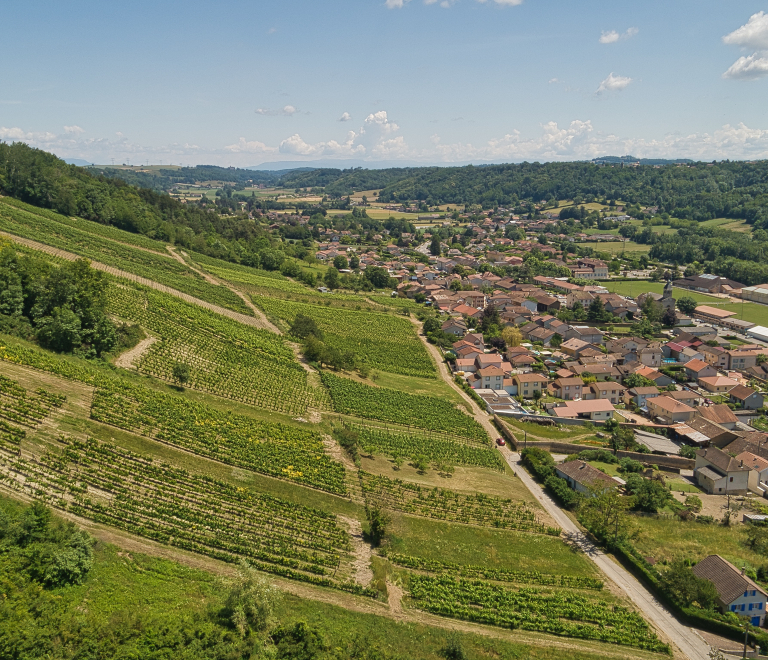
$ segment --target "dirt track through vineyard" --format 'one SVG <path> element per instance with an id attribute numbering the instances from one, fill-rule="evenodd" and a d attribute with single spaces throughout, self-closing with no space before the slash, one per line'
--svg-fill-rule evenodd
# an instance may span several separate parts
<path id="1" fill-rule="evenodd" d="M 117 277 L 129 280 L 167 294 L 171 295 L 187 302 L 255 328 L 276 332 L 276 328 L 264 318 L 263 314 L 259 310 L 258 317 L 248 316 L 205 301 L 154 281 L 139 276 L 95 261 L 90 261 L 93 268 Z M 2 231 L 0 231 L 0 236 L 8 239 L 35 250 L 69 261 L 74 261 L 82 257 L 72 253 Z M 244 301 L 252 309 L 252 303 Z"/>

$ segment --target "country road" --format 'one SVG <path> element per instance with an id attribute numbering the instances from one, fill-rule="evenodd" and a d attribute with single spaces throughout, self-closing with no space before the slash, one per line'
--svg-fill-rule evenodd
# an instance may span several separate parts
<path id="1" fill-rule="evenodd" d="M 618 585 L 643 614 L 659 630 L 690 660 L 708 660 L 710 647 L 693 629 L 683 625 L 632 575 L 588 539 L 576 525 L 528 474 L 521 464 L 521 456 L 506 447 L 499 448 L 504 458 L 520 479 L 558 524 L 569 539 L 580 547 L 587 557 L 592 560 L 608 578 Z"/>

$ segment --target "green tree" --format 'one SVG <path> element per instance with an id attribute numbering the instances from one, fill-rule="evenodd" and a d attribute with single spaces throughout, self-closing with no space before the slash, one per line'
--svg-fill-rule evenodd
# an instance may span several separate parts
<path id="1" fill-rule="evenodd" d="M 434 256 L 440 256 L 441 252 L 441 248 L 440 239 L 438 235 L 434 234 L 431 240 L 430 247 L 430 253 Z"/>
<path id="2" fill-rule="evenodd" d="M 664 584 L 666 589 L 675 601 L 683 607 L 694 605 L 706 610 L 714 610 L 719 598 L 717 590 L 712 582 L 697 577 L 683 559 L 676 559 L 665 574 Z"/>
<path id="3" fill-rule="evenodd" d="M 180 362 L 176 362 L 172 369 L 172 375 L 175 381 L 181 386 L 187 383 L 189 379 L 191 374 L 191 370 L 189 365 L 185 363 Z"/>
<path id="4" fill-rule="evenodd" d="M 559 334 L 557 333 L 556 332 L 550 340 L 550 346 L 553 348 L 557 349 L 561 346 L 563 341 L 563 337 Z"/>
<path id="5" fill-rule="evenodd" d="M 243 560 L 240 565 L 237 577 L 234 584 L 230 590 L 225 603 L 225 611 L 231 623 L 241 636 L 245 637 L 249 631 L 264 632 L 269 628 L 275 609 L 282 599 L 280 590 Z"/>
<path id="6" fill-rule="evenodd" d="M 386 533 L 387 527 L 391 521 L 389 517 L 380 507 L 366 507 L 366 516 L 369 527 L 369 535 L 372 545 L 379 546 Z"/>
<path id="7" fill-rule="evenodd" d="M 628 388 L 646 387 L 655 386 L 654 382 L 646 377 L 636 373 L 632 373 L 625 377 L 623 381 L 623 385 Z"/>
<path id="8" fill-rule="evenodd" d="M 692 297 L 688 296 L 684 296 L 676 301 L 677 308 L 684 314 L 690 316 L 693 314 L 698 304 Z"/>
<path id="9" fill-rule="evenodd" d="M 605 310 L 603 300 L 597 296 L 591 301 L 587 314 L 587 319 L 594 322 L 602 322 L 609 319 L 610 314 Z"/>
<path id="10" fill-rule="evenodd" d="M 340 271 L 340 270 L 347 269 L 349 265 L 347 258 L 343 255 L 337 255 L 333 260 L 333 264 L 336 269 Z"/>
<path id="11" fill-rule="evenodd" d="M 322 341 L 324 337 L 322 331 L 319 327 L 314 319 L 302 313 L 298 313 L 291 324 L 290 323 L 289 331 L 292 336 L 304 339 L 311 335 Z"/>
<path id="12" fill-rule="evenodd" d="M 327 271 L 324 278 L 326 286 L 333 290 L 340 288 L 340 279 L 338 270 L 334 266 L 330 266 Z"/>

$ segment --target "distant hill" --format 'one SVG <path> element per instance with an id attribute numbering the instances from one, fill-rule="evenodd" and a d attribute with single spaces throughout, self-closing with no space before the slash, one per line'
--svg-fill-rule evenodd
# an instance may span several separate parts
<path id="1" fill-rule="evenodd" d="M 68 164 L 84 167 L 91 166 L 92 162 L 81 159 L 75 158 L 65 158 L 61 159 Z"/>
<path id="2" fill-rule="evenodd" d="M 424 166 L 424 163 L 400 161 L 369 161 L 353 159 L 327 159 L 323 160 L 303 161 L 288 161 L 266 162 L 258 165 L 245 168 L 250 170 L 267 171 L 300 170 L 325 169 L 337 169 L 341 170 L 357 168 L 372 169 L 383 169 Z M 455 166 L 451 164 L 445 166 Z"/>
<path id="3" fill-rule="evenodd" d="M 641 165 L 657 165 L 686 164 L 695 162 L 690 159 L 653 159 L 637 158 L 630 155 L 624 156 L 605 156 L 592 159 L 591 163 L 600 164 L 638 163 Z"/>

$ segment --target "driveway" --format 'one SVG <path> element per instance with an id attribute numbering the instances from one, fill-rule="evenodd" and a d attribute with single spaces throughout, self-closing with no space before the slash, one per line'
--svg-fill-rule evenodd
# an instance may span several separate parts
<path id="1" fill-rule="evenodd" d="M 521 480 L 562 529 L 569 541 L 579 546 L 607 577 L 620 587 L 646 618 L 676 646 L 684 656 L 692 660 L 708 660 L 710 647 L 693 629 L 685 626 L 676 620 L 672 614 L 633 576 L 589 540 L 578 527 L 531 477 L 522 466 L 520 455 L 504 447 L 499 449 L 506 461 Z"/>

